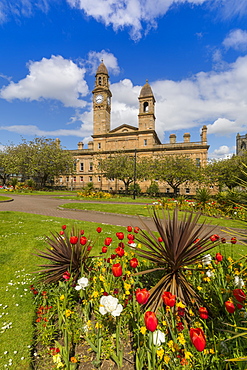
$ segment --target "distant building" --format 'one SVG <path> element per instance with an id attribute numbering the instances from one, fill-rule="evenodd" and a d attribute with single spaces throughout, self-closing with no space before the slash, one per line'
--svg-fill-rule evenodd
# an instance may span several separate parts
<path id="1" fill-rule="evenodd" d="M 90 182 L 93 182 L 95 188 L 107 191 L 118 191 L 124 189 L 124 184 L 116 179 L 108 180 L 102 176 L 102 174 L 97 172 L 99 158 L 105 158 L 110 154 L 118 151 L 122 151 L 134 156 L 135 151 L 138 157 L 154 157 L 160 155 L 186 155 L 192 158 L 196 162 L 197 166 L 205 166 L 207 163 L 207 158 L 209 145 L 207 143 L 207 127 L 203 125 L 199 142 L 190 142 L 190 133 L 184 133 L 184 142 L 177 142 L 175 133 L 170 135 L 170 142 L 166 144 L 162 144 L 159 139 L 155 130 L 155 98 L 148 82 L 140 90 L 139 101 L 138 128 L 128 124 L 123 124 L 111 130 L 111 102 L 112 94 L 110 90 L 108 70 L 102 61 L 98 68 L 95 77 L 95 87 L 92 92 L 93 96 L 93 140 L 88 143 L 88 148 L 84 150 L 84 144 L 79 141 L 77 149 L 71 151 L 75 159 L 75 172 L 74 176 L 62 176 L 59 180 L 61 185 L 66 185 L 75 188 L 81 188 Z M 173 191 L 167 184 L 161 183 L 159 186 L 161 191 L 168 193 Z M 181 194 L 188 194 L 193 192 L 187 184 L 183 189 L 179 189 Z M 140 183 L 141 188 L 145 191 L 150 184 L 150 181 L 145 181 Z"/>
<path id="2" fill-rule="evenodd" d="M 236 155 L 238 155 L 240 156 L 244 154 L 244 153 L 247 149 L 247 134 L 243 135 L 241 135 L 238 133 L 236 137 Z"/>

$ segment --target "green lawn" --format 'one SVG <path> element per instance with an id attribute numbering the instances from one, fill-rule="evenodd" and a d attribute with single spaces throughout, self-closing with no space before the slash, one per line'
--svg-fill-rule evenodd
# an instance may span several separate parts
<path id="1" fill-rule="evenodd" d="M 148 217 L 152 211 L 152 205 L 125 204 L 121 204 L 113 203 L 115 204 L 91 203 L 69 203 L 60 206 L 67 209 L 91 210 L 103 212 L 123 214 L 132 215 L 136 216 L 136 215 Z M 205 222 L 206 224 L 217 225 L 224 227 L 246 229 L 246 223 L 242 221 L 230 219 L 220 218 L 201 216 L 200 222 Z M 169 212 L 165 211 L 165 215 Z"/>
<path id="2" fill-rule="evenodd" d="M 0 194 L 0 202 L 3 201 L 9 200 L 13 198 L 6 196 L 1 196 Z"/>

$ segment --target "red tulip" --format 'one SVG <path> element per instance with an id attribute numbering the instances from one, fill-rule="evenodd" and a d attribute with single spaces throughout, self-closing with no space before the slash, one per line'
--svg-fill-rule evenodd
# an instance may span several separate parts
<path id="1" fill-rule="evenodd" d="M 66 225 L 62 225 L 62 229 L 65 230 L 67 226 Z"/>
<path id="2" fill-rule="evenodd" d="M 237 242 L 237 241 L 236 237 L 232 237 L 231 239 L 231 243 L 234 244 L 238 243 Z"/>
<path id="3" fill-rule="evenodd" d="M 157 329 L 158 323 L 158 321 L 155 313 L 151 311 L 147 311 L 144 316 L 144 320 L 146 328 L 150 331 L 153 332 Z"/>
<path id="4" fill-rule="evenodd" d="M 69 280 L 71 275 L 67 270 L 63 275 L 64 276 L 62 276 L 64 280 Z"/>
<path id="5" fill-rule="evenodd" d="M 173 295 L 169 292 L 164 292 L 162 295 L 162 297 L 163 301 L 166 306 L 173 307 L 175 305 L 176 297 L 177 296 Z"/>
<path id="6" fill-rule="evenodd" d="M 234 313 L 235 309 L 235 307 L 233 303 L 234 302 L 228 301 L 225 302 L 225 307 L 228 312 L 230 313 Z"/>
<path id="7" fill-rule="evenodd" d="M 70 239 L 70 243 L 72 244 L 76 244 L 78 241 L 78 237 L 76 236 L 71 236 Z"/>
<path id="8" fill-rule="evenodd" d="M 140 229 L 139 227 L 135 227 L 134 230 L 135 233 L 138 233 Z"/>
<path id="9" fill-rule="evenodd" d="M 97 227 L 96 230 L 98 233 L 101 233 L 102 229 L 101 227 Z"/>
<path id="10" fill-rule="evenodd" d="M 138 288 L 135 293 L 136 299 L 139 304 L 146 304 L 148 300 L 150 295 L 149 291 L 145 288 L 142 289 Z"/>
<path id="11" fill-rule="evenodd" d="M 64 235 L 64 231 L 62 229 L 60 232 L 60 235 Z"/>
<path id="12" fill-rule="evenodd" d="M 132 234 L 128 234 L 127 237 L 129 240 L 134 240 L 135 238 L 136 237 Z"/>
<path id="13" fill-rule="evenodd" d="M 160 237 L 158 237 L 158 241 L 161 242 L 163 242 L 163 239 Z"/>
<path id="14" fill-rule="evenodd" d="M 87 251 L 91 251 L 92 250 L 92 246 L 88 246 L 87 249 Z"/>
<path id="15" fill-rule="evenodd" d="M 116 235 L 117 236 L 119 240 L 123 240 L 124 238 L 124 233 L 122 232 L 117 232 Z"/>
<path id="16" fill-rule="evenodd" d="M 120 257 L 122 257 L 125 253 L 124 249 L 120 247 L 117 247 L 115 250 L 116 254 Z"/>
<path id="17" fill-rule="evenodd" d="M 107 251 L 107 246 L 103 246 L 102 249 L 102 253 L 106 253 Z"/>
<path id="18" fill-rule="evenodd" d="M 127 226 L 127 230 L 128 232 L 132 232 L 132 227 L 131 226 Z"/>
<path id="19" fill-rule="evenodd" d="M 213 243 L 214 242 L 218 240 L 219 239 L 219 235 L 215 234 L 211 236 L 210 239 Z"/>
<path id="20" fill-rule="evenodd" d="M 81 245 L 85 245 L 87 242 L 87 238 L 85 236 L 81 236 L 83 237 L 80 237 L 80 243 Z"/>
<path id="21" fill-rule="evenodd" d="M 246 297 L 246 296 L 242 289 L 234 289 L 233 292 L 233 294 L 235 298 L 238 302 L 242 302 L 245 301 Z"/>
<path id="22" fill-rule="evenodd" d="M 119 263 L 112 265 L 112 272 L 115 277 L 120 277 L 122 274 L 122 267 L 120 263 Z"/>
<path id="23" fill-rule="evenodd" d="M 80 233 L 80 235 L 83 235 L 84 234 L 84 230 L 81 230 Z"/>
<path id="24" fill-rule="evenodd" d="M 129 262 L 131 267 L 134 268 L 136 268 L 138 266 L 138 262 L 139 263 L 137 258 L 132 258 Z"/>
<path id="25" fill-rule="evenodd" d="M 199 311 L 200 318 L 204 319 L 208 319 L 208 311 L 206 307 L 201 307 L 200 306 Z"/>
<path id="26" fill-rule="evenodd" d="M 216 257 L 215 257 L 218 262 L 221 262 L 223 259 L 223 255 L 219 253 L 216 253 Z"/>
<path id="27" fill-rule="evenodd" d="M 221 240 L 222 243 L 226 243 L 226 238 L 222 237 Z"/>
<path id="28" fill-rule="evenodd" d="M 190 338 L 192 342 L 192 343 L 197 350 L 197 351 L 202 352 L 205 348 L 206 344 L 206 340 L 203 330 L 199 328 L 191 328 L 190 331 Z"/>
<path id="29" fill-rule="evenodd" d="M 107 246 L 109 246 L 111 244 L 112 240 L 112 238 L 110 237 L 106 237 L 108 238 L 105 238 L 104 244 Z"/>

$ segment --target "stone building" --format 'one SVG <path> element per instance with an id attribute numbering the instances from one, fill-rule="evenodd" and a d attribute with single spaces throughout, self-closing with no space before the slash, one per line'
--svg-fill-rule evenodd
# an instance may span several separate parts
<path id="1" fill-rule="evenodd" d="M 139 157 L 154 157 L 160 155 L 186 155 L 195 160 L 197 166 L 205 166 L 207 162 L 207 157 L 209 145 L 207 143 L 207 126 L 202 126 L 200 141 L 196 142 L 190 142 L 190 133 L 184 133 L 184 142 L 177 142 L 175 134 L 170 135 L 170 142 L 166 144 L 162 144 L 159 139 L 155 130 L 155 98 L 148 82 L 143 86 L 140 92 L 139 101 L 138 128 L 128 124 L 123 124 L 111 130 L 111 101 L 112 95 L 110 90 L 108 70 L 102 61 L 98 68 L 95 77 L 95 86 L 92 92 L 93 96 L 93 131 L 92 140 L 88 144 L 88 148 L 84 148 L 84 144 L 79 141 L 77 149 L 71 151 L 75 159 L 75 174 L 72 176 L 64 176 L 59 179 L 61 185 L 66 185 L 72 188 L 81 188 L 90 182 L 93 182 L 95 188 L 107 191 L 113 190 L 118 191 L 124 189 L 124 184 L 116 179 L 108 180 L 97 172 L 99 158 L 104 158 L 110 154 L 119 151 L 123 151 L 134 157 L 134 153 Z M 159 186 L 161 191 L 166 193 L 173 192 L 168 185 L 161 183 Z M 194 192 L 189 186 L 185 184 L 184 188 L 179 189 L 181 194 L 190 193 Z M 144 192 L 150 184 L 150 181 L 144 181 L 139 184 Z"/>
<path id="2" fill-rule="evenodd" d="M 240 156 L 244 154 L 245 151 L 246 153 L 247 147 L 247 134 L 243 135 L 241 135 L 238 133 L 236 137 L 236 155 L 238 155 Z"/>

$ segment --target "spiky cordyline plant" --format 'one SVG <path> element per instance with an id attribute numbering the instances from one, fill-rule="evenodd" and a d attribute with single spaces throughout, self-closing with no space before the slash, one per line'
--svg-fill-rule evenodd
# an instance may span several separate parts
<path id="1" fill-rule="evenodd" d="M 73 228 L 71 232 L 71 236 L 77 236 L 79 241 L 75 244 L 70 244 L 70 237 L 65 229 L 63 236 L 58 233 L 51 233 L 52 237 L 46 237 L 46 242 L 51 246 L 46 248 L 46 252 L 40 251 L 37 255 L 50 261 L 50 264 L 39 265 L 39 267 L 45 268 L 37 272 L 40 274 L 40 278 L 46 283 L 51 283 L 56 282 L 62 279 L 65 272 L 68 271 L 72 273 L 76 281 L 80 273 L 82 268 L 87 269 L 89 264 L 89 256 L 91 248 L 89 248 L 90 243 L 89 241 L 84 245 L 80 245 L 80 231 Z"/>
<path id="2" fill-rule="evenodd" d="M 157 236 L 142 222 L 146 230 L 141 230 L 137 239 L 145 247 L 140 251 L 135 251 L 139 256 L 144 258 L 157 266 L 154 268 L 134 274 L 137 275 L 146 274 L 160 270 L 164 270 L 164 275 L 155 286 L 150 289 L 150 297 L 145 306 L 146 309 L 156 312 L 162 303 L 162 296 L 163 292 L 168 291 L 177 296 L 187 307 L 192 305 L 196 308 L 202 305 L 206 306 L 202 299 L 187 280 L 184 273 L 186 269 L 196 269 L 196 265 L 201 262 L 202 255 L 206 252 L 215 247 L 218 243 L 210 240 L 214 227 L 209 231 L 205 231 L 205 224 L 197 225 L 200 213 L 195 214 L 191 213 L 183 216 L 182 220 L 178 220 L 178 209 L 174 210 L 172 219 L 168 213 L 168 218 L 162 221 L 154 208 L 153 218 L 156 228 L 163 242 L 159 242 Z M 196 239 L 200 239 L 196 243 Z"/>

